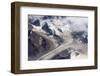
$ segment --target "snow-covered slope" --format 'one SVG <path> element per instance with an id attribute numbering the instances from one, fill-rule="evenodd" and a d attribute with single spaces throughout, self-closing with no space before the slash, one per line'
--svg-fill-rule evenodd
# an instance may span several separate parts
<path id="1" fill-rule="evenodd" d="M 60 46 L 60 45 L 68 43 L 71 41 L 73 42 L 74 41 L 76 43 L 77 46 L 77 43 L 82 44 L 82 45 L 87 45 L 88 42 L 88 18 L 87 17 L 67 17 L 67 16 L 34 16 L 34 15 L 30 15 L 28 16 L 28 27 L 29 27 L 28 30 L 29 31 L 29 37 L 31 41 L 31 38 L 32 37 L 31 34 L 32 34 L 32 32 L 38 32 L 39 33 L 40 32 L 42 37 L 39 38 L 42 39 L 42 42 L 39 42 L 45 44 L 45 46 L 50 44 L 48 44 L 48 41 L 45 40 L 45 37 L 50 40 L 49 41 L 51 41 L 51 43 L 53 43 L 53 45 L 55 45 L 55 47 L 51 49 L 54 49 Z M 42 47 L 43 50 L 41 50 L 41 48 L 40 49 L 38 48 L 38 50 L 43 51 L 43 50 L 48 50 L 49 52 L 50 50 L 46 49 Z M 61 56 L 60 53 L 59 54 L 57 53 L 57 57 L 55 56 L 56 58 L 55 59 L 58 57 L 59 58 L 58 55 Z M 74 49 L 77 50 L 78 48 L 76 49 L 76 48 L 73 48 L 69 50 L 71 50 Z M 63 51 L 64 49 L 62 50 L 61 54 L 63 54 L 64 51 Z M 51 57 L 51 59 L 54 59 L 54 57 Z M 41 45 L 37 45 L 41 47 Z M 68 54 L 69 54 L 69 53 L 67 54 L 65 54 L 69 56 Z M 72 58 L 72 57 L 68 57 L 68 58 Z M 46 41 L 44 42 L 43 39 Z M 52 54 L 52 51 L 54 52 L 53 50 L 51 51 Z M 35 42 L 32 42 L 34 44 Z M 66 50 L 68 49 L 67 47 Z M 43 36 L 44 38 L 42 38 Z M 71 48 L 70 46 L 69 48 Z M 80 47 L 79 49 L 81 49 Z M 49 55 L 49 53 L 47 55 Z M 33 40 L 36 41 L 36 40 Z M 81 50 L 84 51 L 84 50 Z M 72 55 L 69 55 L 72 56 Z M 44 37 L 44 36 L 46 36 Z M 34 37 L 33 38 L 34 39 Z M 30 48 L 30 46 L 29 47 Z M 86 49 L 85 50 L 86 51 Z M 61 51 L 59 50 L 59 51 Z M 38 52 L 38 53 L 40 53 Z M 72 54 L 74 54 L 72 53 Z M 65 57 L 67 57 L 65 56 Z M 41 40 L 40 40 L 41 41 Z M 32 46 L 31 47 L 32 47 Z M 49 46 L 50 47 L 50 46 Z M 62 46 L 63 47 L 63 46 Z M 36 50 L 35 50 L 36 51 Z M 70 53 L 71 54 L 71 53 Z M 55 55 L 55 54 L 54 54 Z M 76 55 L 75 55 L 76 56 Z M 48 57 L 47 57 L 48 58 Z M 33 59 L 34 59 L 34 58 Z"/>

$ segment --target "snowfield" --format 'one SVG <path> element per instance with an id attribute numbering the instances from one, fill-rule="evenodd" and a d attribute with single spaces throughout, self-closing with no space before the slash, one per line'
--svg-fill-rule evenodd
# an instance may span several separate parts
<path id="1" fill-rule="evenodd" d="M 44 60 L 61 59 L 78 59 L 87 58 L 88 46 L 87 48 L 88 40 L 88 18 L 86 17 L 75 17 L 59 16 L 40 16 L 28 15 L 28 46 L 29 44 L 28 49 L 28 60 Z"/>

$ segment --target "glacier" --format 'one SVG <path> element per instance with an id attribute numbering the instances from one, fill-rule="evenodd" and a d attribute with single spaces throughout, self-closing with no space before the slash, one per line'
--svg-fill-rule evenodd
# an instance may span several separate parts
<path id="1" fill-rule="evenodd" d="M 46 60 L 63 59 L 69 59 L 82 58 L 86 58 L 88 53 L 86 52 L 88 52 L 87 48 L 88 50 L 88 17 L 82 17 L 66 16 L 57 16 L 41 15 L 28 15 L 28 60 Z"/>

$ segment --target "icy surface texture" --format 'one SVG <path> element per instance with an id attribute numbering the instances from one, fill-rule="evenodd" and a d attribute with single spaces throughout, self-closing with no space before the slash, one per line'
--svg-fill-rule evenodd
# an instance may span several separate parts
<path id="1" fill-rule="evenodd" d="M 28 15 L 28 60 L 47 60 L 62 59 L 66 59 L 81 58 L 85 58 L 87 57 L 88 39 L 88 18 L 86 17 L 78 17 L 70 16 L 72 17 L 66 16 L 42 16 Z"/>

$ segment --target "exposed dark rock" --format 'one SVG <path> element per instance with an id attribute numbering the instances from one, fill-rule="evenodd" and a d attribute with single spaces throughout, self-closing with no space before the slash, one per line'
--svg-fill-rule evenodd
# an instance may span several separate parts
<path id="1" fill-rule="evenodd" d="M 34 32 L 31 33 L 33 34 L 29 34 L 30 36 L 28 40 L 28 52 L 29 60 L 35 60 L 39 57 L 46 53 L 52 49 L 54 48 L 52 46 L 54 45 L 52 43 L 40 35 Z"/>
<path id="2" fill-rule="evenodd" d="M 33 28 L 31 24 L 28 24 L 28 30 L 32 30 L 32 28 Z"/>
<path id="3" fill-rule="evenodd" d="M 54 35 L 54 39 L 58 41 L 57 42 L 59 45 L 64 42 L 64 39 L 59 36 L 55 34 Z"/>
<path id="4" fill-rule="evenodd" d="M 63 51 L 57 55 L 50 59 L 70 59 L 71 55 L 70 57 L 70 53 L 67 49 Z"/>
<path id="5" fill-rule="evenodd" d="M 62 32 L 63 31 L 59 28 L 58 27 L 58 31 Z"/>
<path id="6" fill-rule="evenodd" d="M 86 32 L 85 31 L 82 31 L 78 32 L 72 32 L 72 36 L 74 39 L 78 39 L 84 43 L 88 43 L 88 36 Z"/>
<path id="7" fill-rule="evenodd" d="M 52 19 L 54 17 L 52 16 L 45 16 L 44 15 L 43 20 L 49 19 Z"/>
<path id="8" fill-rule="evenodd" d="M 28 41 L 28 56 L 30 57 L 34 57 L 38 54 L 36 53 L 39 53 L 39 51 L 38 47 L 34 45 L 34 42 L 33 44 L 30 38 Z"/>
<path id="9" fill-rule="evenodd" d="M 45 22 L 42 28 L 42 29 L 51 35 L 53 34 L 51 29 L 49 28 L 48 23 Z"/>
<path id="10" fill-rule="evenodd" d="M 31 24 L 34 24 L 36 26 L 40 26 L 40 20 L 36 19 L 38 20 L 36 20 Z"/>

